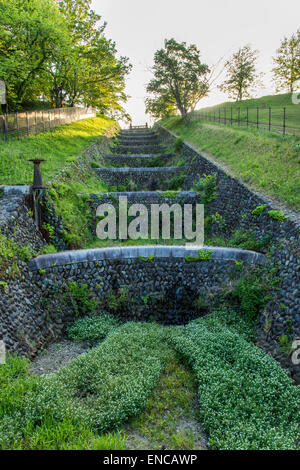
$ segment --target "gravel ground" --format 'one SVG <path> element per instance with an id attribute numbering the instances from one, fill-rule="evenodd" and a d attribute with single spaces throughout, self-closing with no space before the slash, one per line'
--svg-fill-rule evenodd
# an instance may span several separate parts
<path id="1" fill-rule="evenodd" d="M 36 375 L 48 374 L 55 371 L 59 369 L 63 366 L 69 363 L 79 355 L 86 352 L 90 348 L 85 342 L 81 342 L 77 343 L 66 339 L 63 339 L 59 341 L 52 344 L 33 360 L 31 370 Z"/>

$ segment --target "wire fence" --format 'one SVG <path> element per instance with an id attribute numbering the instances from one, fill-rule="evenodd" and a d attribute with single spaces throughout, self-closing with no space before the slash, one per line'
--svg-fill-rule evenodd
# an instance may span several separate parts
<path id="1" fill-rule="evenodd" d="M 281 107 L 249 107 L 245 108 L 233 107 L 224 107 L 212 108 L 209 110 L 202 110 L 195 111 L 189 114 L 190 118 L 194 120 L 196 119 L 225 124 L 249 127 L 265 130 L 266 131 L 279 133 L 283 135 L 290 134 L 300 134 L 300 107 L 293 105 L 295 106 Z"/>
<path id="2" fill-rule="evenodd" d="M 26 112 L 18 112 L 0 115 L 0 142 L 7 142 L 8 140 L 19 139 L 45 131 L 50 130 L 60 125 L 77 121 L 78 120 L 97 116 L 94 108 L 60 108 L 58 109 L 54 109 Z"/>

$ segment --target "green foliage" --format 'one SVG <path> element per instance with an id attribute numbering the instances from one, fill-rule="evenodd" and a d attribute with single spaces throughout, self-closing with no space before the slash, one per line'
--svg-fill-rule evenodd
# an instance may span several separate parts
<path id="1" fill-rule="evenodd" d="M 107 307 L 111 312 L 116 313 L 126 307 L 129 301 L 129 292 L 128 287 L 124 286 L 117 290 L 111 289 L 107 292 L 105 299 L 105 300 Z"/>
<path id="2" fill-rule="evenodd" d="M 53 240 L 55 236 L 55 230 L 54 226 L 50 225 L 52 224 L 43 223 L 42 228 L 46 230 L 48 232 L 50 240 Z"/>
<path id="3" fill-rule="evenodd" d="M 184 182 L 185 177 L 185 173 L 184 172 L 178 175 L 174 175 L 168 182 L 168 190 L 175 191 L 179 191 L 181 188 Z"/>
<path id="4" fill-rule="evenodd" d="M 174 149 L 176 153 L 180 152 L 181 151 L 184 144 L 184 140 L 180 137 L 177 137 L 175 140 L 174 145 Z"/>
<path id="5" fill-rule="evenodd" d="M 67 287 L 67 295 L 70 300 L 75 311 L 76 316 L 77 315 L 91 313 L 95 310 L 97 303 L 95 299 L 91 297 L 91 291 L 86 284 L 82 283 L 84 284 L 78 285 L 75 281 L 71 281 Z"/>
<path id="6" fill-rule="evenodd" d="M 124 438 L 119 434 L 108 434 L 104 436 L 100 436 L 94 433 L 79 420 L 74 424 L 71 419 L 63 418 L 59 420 L 55 419 L 45 403 L 44 416 L 33 420 L 32 407 L 29 414 L 29 404 L 33 396 L 38 397 L 41 379 L 30 374 L 28 360 L 14 356 L 8 356 L 6 363 L 0 367 L 0 408 L 1 412 L 0 429 L 0 450 L 70 450 L 91 449 L 95 450 L 114 449 L 125 449 Z"/>
<path id="7" fill-rule="evenodd" d="M 199 180 L 194 184 L 193 189 L 193 190 L 198 192 L 201 200 L 201 203 L 206 204 L 207 204 L 215 200 L 217 196 L 217 174 L 213 174 L 209 175 L 205 175 L 201 176 L 199 174 Z"/>
<path id="8" fill-rule="evenodd" d="M 241 310 L 249 319 L 254 320 L 258 317 L 261 308 L 265 306 L 267 298 L 266 290 L 266 286 L 262 282 L 257 276 L 250 274 L 240 279 L 233 293 L 233 297 L 238 299 L 240 306 Z"/>
<path id="9" fill-rule="evenodd" d="M 5 79 L 8 86 L 8 101 L 10 109 L 17 109 L 22 106 L 31 105 L 42 95 L 52 107 L 74 106 L 77 102 L 96 107 L 103 113 L 118 113 L 122 116 L 127 116 L 120 103 L 126 101 L 125 88 L 125 77 L 131 68 L 126 57 L 118 58 L 115 43 L 104 36 L 105 24 L 98 25 L 101 18 L 90 7 L 91 1 L 71 0 L 62 0 L 58 2 L 54 0 L 33 0 L 29 2 L 18 0 L 9 0 L 0 3 L 0 54 L 3 59 L 0 66 L 0 76 Z"/>
<path id="10" fill-rule="evenodd" d="M 39 251 L 40 256 L 41 255 L 46 254 L 56 253 L 57 251 L 57 250 L 54 245 L 51 244 L 43 246 Z"/>
<path id="11" fill-rule="evenodd" d="M 253 51 L 248 45 L 241 48 L 235 53 L 233 54 L 232 58 L 225 63 L 225 67 L 227 74 L 227 80 L 224 81 L 219 88 L 224 92 L 229 94 L 229 97 L 234 99 L 240 102 L 243 98 L 251 96 L 249 92 L 253 86 L 259 83 L 259 76 L 256 72 L 256 64 L 258 53 L 258 51 Z"/>
<path id="12" fill-rule="evenodd" d="M 169 348 L 164 340 L 164 332 L 163 327 L 152 324 L 128 323 L 109 334 L 105 341 L 85 354 L 79 356 L 68 365 L 49 377 L 41 379 L 38 391 L 31 395 L 25 406 L 26 417 L 31 420 L 34 427 L 48 416 L 60 422 L 64 419 L 70 420 L 74 425 L 79 422 L 95 432 L 111 432 L 130 418 L 138 415 L 145 406 L 148 398 L 159 378 L 169 354 Z"/>
<path id="13" fill-rule="evenodd" d="M 285 214 L 281 211 L 275 210 L 271 210 L 270 212 L 269 210 L 267 214 L 270 219 L 275 220 L 282 222 L 283 222 L 287 219 L 286 218 Z"/>
<path id="14" fill-rule="evenodd" d="M 277 86 L 276 91 L 285 90 L 292 92 L 296 90 L 296 83 L 300 78 L 300 57 L 299 53 L 300 43 L 300 30 L 297 30 L 297 32 L 289 37 L 285 37 L 281 42 L 280 46 L 277 50 L 277 55 L 273 58 L 274 66 L 273 71 L 274 80 Z"/>
<path id="15" fill-rule="evenodd" d="M 292 345 L 289 336 L 286 334 L 279 336 L 279 344 L 281 351 L 287 354 L 290 354 L 292 351 Z"/>
<path id="16" fill-rule="evenodd" d="M 267 204 L 263 204 L 265 205 L 259 205 L 254 208 L 251 213 L 254 217 L 257 217 L 261 215 L 264 211 L 267 206 Z"/>
<path id="17" fill-rule="evenodd" d="M 116 329 L 119 325 L 119 321 L 114 317 L 112 315 L 104 313 L 100 315 L 94 315 L 90 317 L 84 317 L 76 320 L 72 326 L 68 328 L 68 334 L 69 338 L 77 342 L 89 340 L 93 343 L 98 343 L 103 340 L 112 331 Z"/>
<path id="18" fill-rule="evenodd" d="M 236 313 L 218 312 L 197 320 L 177 330 L 177 334 L 170 338 L 171 343 L 192 368 L 198 381 L 201 420 L 209 434 L 209 444 L 213 449 L 226 450 L 278 450 L 299 449 L 298 433 L 300 420 L 299 405 L 299 389 L 271 356 L 267 354 L 250 342 L 245 334 L 247 327 Z"/>
<path id="19" fill-rule="evenodd" d="M 155 255 L 153 254 L 151 254 L 147 257 L 146 258 L 139 255 L 139 259 L 144 262 L 148 262 L 153 260 L 155 257 Z"/>
<path id="20" fill-rule="evenodd" d="M 195 45 L 187 46 L 186 42 L 178 43 L 175 39 L 165 40 L 165 45 L 164 49 L 157 50 L 154 57 L 154 77 L 149 83 L 146 91 L 155 97 L 146 99 L 146 110 L 156 117 L 174 114 L 175 106 L 186 123 L 188 119 L 188 112 L 193 110 L 200 99 L 207 95 L 209 87 L 208 82 L 206 77 L 209 70 L 208 66 L 200 62 L 200 52 Z"/>
<path id="21" fill-rule="evenodd" d="M 228 246 L 237 247 L 242 249 L 260 252 L 264 252 L 269 246 L 271 238 L 271 234 L 267 234 L 261 239 L 257 239 L 254 232 L 249 230 L 236 229 L 228 242 Z"/>
<path id="22" fill-rule="evenodd" d="M 226 222 L 224 217 L 222 216 L 217 212 L 211 216 L 212 222 L 213 223 L 220 227 L 221 231 L 222 230 L 226 228 Z"/>
<path id="23" fill-rule="evenodd" d="M 208 261 L 212 258 L 211 257 L 212 252 L 209 250 L 202 250 L 202 249 L 198 251 L 198 255 L 196 257 L 192 256 L 186 256 L 185 259 L 186 262 L 195 262 L 204 261 Z"/>
<path id="24" fill-rule="evenodd" d="M 26 262 L 33 258 L 36 254 L 29 244 L 25 245 L 23 245 L 17 248 L 17 254 L 22 260 Z"/>

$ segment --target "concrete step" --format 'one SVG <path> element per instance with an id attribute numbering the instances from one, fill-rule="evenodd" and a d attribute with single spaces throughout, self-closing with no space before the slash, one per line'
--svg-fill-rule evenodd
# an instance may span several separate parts
<path id="1" fill-rule="evenodd" d="M 172 157 L 172 154 L 162 154 L 164 155 L 157 154 L 141 155 L 139 154 L 135 155 L 127 154 L 115 155 L 107 154 L 105 157 L 106 161 L 111 164 L 116 165 L 120 167 L 128 166 L 129 167 L 150 167 L 152 161 L 156 162 L 159 160 L 158 164 L 160 167 L 160 161 L 163 166 L 168 160 L 168 159 Z M 155 166 L 154 164 L 151 166 Z"/>
<path id="2" fill-rule="evenodd" d="M 105 168 L 93 169 L 101 179 L 112 186 L 125 186 L 130 185 L 129 191 L 148 190 L 154 191 L 157 190 L 167 190 L 169 181 L 173 176 L 182 174 L 187 169 L 184 167 L 159 167 L 153 168 Z"/>
<path id="3" fill-rule="evenodd" d="M 163 145 L 144 144 L 142 145 L 121 145 L 111 146 L 110 149 L 113 153 L 124 154 L 154 154 L 163 153 L 167 148 L 167 146 Z"/>
<path id="4" fill-rule="evenodd" d="M 157 145 L 159 142 L 158 138 L 154 137 L 148 138 L 140 138 L 142 139 L 134 138 L 126 138 L 120 137 L 118 138 L 120 146 L 121 145 L 129 145 L 133 146 L 144 145 Z"/>

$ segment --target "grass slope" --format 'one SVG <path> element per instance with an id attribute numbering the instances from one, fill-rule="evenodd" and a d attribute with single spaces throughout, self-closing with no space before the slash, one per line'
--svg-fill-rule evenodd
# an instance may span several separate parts
<path id="1" fill-rule="evenodd" d="M 74 161 L 77 156 L 94 141 L 105 133 L 107 130 L 115 125 L 114 121 L 104 116 L 94 117 L 58 127 L 54 130 L 41 133 L 36 136 L 32 136 L 18 141 L 13 141 L 6 143 L 1 143 L 0 150 L 0 184 L 8 185 L 21 184 L 31 184 L 33 177 L 33 168 L 32 163 L 28 162 L 28 159 L 39 158 L 47 160 L 42 165 L 42 170 L 44 182 L 46 182 L 53 177 L 67 164 Z"/>
<path id="2" fill-rule="evenodd" d="M 186 126 L 180 117 L 163 118 L 160 123 L 188 142 L 192 144 L 200 151 L 207 151 L 220 162 L 224 162 L 236 176 L 257 189 L 278 200 L 293 209 L 300 210 L 300 137 L 288 137 L 284 139 L 277 135 L 251 129 L 246 129 L 235 126 L 231 127 L 193 120 Z"/>
<path id="3" fill-rule="evenodd" d="M 269 124 L 269 107 L 272 107 L 271 116 L 271 120 L 272 126 L 282 127 L 283 123 L 283 108 L 286 107 L 286 126 L 300 130 L 300 105 L 296 105 L 292 103 L 292 96 L 290 92 L 285 94 L 273 95 L 264 96 L 260 98 L 243 100 L 239 102 L 225 102 L 215 106 L 203 108 L 195 112 L 196 115 L 206 112 L 210 112 L 212 117 L 214 112 L 217 120 L 219 116 L 219 108 L 221 111 L 221 117 L 225 117 L 223 111 L 226 107 L 226 117 L 230 119 L 230 108 L 233 108 L 233 117 L 235 120 L 238 116 L 238 109 L 240 109 L 240 119 L 246 121 L 246 108 L 249 108 L 248 120 L 256 123 L 257 117 L 257 108 L 259 108 L 259 122 Z"/>

